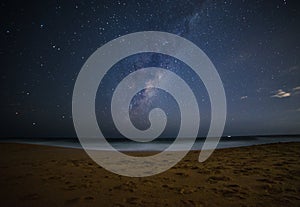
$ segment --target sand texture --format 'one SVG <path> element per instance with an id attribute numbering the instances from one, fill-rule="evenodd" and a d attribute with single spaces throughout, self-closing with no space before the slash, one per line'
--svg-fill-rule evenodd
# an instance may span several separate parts
<path id="1" fill-rule="evenodd" d="M 284 143 L 216 150 L 206 162 L 200 164 L 197 160 L 199 153 L 195 151 L 191 152 L 179 163 L 169 170 L 156 176 L 141 178 L 132 178 L 120 176 L 109 172 L 94 163 L 83 150 L 44 146 L 21 144 L 2 144 L 0 146 L 0 184 L 1 188 L 0 197 L 0 206 L 124 206 L 281 206 L 300 206 L 300 143 Z"/>

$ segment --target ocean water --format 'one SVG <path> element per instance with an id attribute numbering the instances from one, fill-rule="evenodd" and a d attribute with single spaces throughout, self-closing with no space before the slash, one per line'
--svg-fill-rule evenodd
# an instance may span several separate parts
<path id="1" fill-rule="evenodd" d="M 288 142 L 300 142 L 300 136 L 270 136 L 266 137 L 260 136 L 255 137 L 240 137 L 222 138 L 217 146 L 217 149 L 226 148 L 232 148 L 237 147 L 257 145 L 273 143 Z M 124 139 L 110 139 L 109 141 L 112 146 L 116 149 L 120 151 L 161 151 L 165 149 L 171 145 L 174 139 L 157 139 L 151 142 L 145 143 L 141 143 L 128 140 Z M 77 148 L 82 149 L 82 146 L 77 138 L 1 138 L 0 142 L 11 143 L 21 143 L 42 145 L 63 147 L 72 148 Z M 205 139 L 197 139 L 192 148 L 192 150 L 201 150 Z M 104 147 L 101 147 L 100 141 L 94 139 L 91 142 L 90 146 L 93 146 L 94 141 L 96 146 L 101 150 L 108 150 Z M 178 145 L 178 150 L 184 149 L 184 142 Z"/>

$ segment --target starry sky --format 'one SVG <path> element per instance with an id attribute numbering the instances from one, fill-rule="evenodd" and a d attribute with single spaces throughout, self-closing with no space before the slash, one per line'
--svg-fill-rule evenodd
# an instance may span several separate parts
<path id="1" fill-rule="evenodd" d="M 72 93 L 78 73 L 89 56 L 98 48 L 109 41 L 126 34 L 142 31 L 162 31 L 176 34 L 191 41 L 203 50 L 214 64 L 223 82 L 227 100 L 227 120 L 224 135 L 292 134 L 300 134 L 300 5 L 297 1 L 283 0 L 263 1 L 259 0 L 253 1 L 240 0 L 232 1 L 167 0 L 131 1 L 60 1 L 56 0 L 34 1 L 23 1 L 5 0 L 0 2 L 0 46 L 1 70 L 0 74 L 1 118 L 1 137 L 76 137 L 72 119 Z M 120 80 L 130 73 L 144 67 L 161 67 L 172 71 L 184 79 L 196 95 L 201 115 L 201 124 L 199 136 L 206 136 L 210 119 L 210 102 L 204 86 L 189 67 L 179 60 L 162 54 L 144 53 L 131 56 L 115 64 L 100 83 L 96 100 L 96 111 L 98 122 L 104 135 L 112 137 L 120 136 L 113 124 L 110 113 L 110 100 L 114 90 Z M 132 122 L 139 129 L 150 127 L 146 116 L 153 106 L 162 108 L 168 116 L 168 124 L 162 136 L 175 136 L 178 131 L 180 115 L 176 101 L 167 93 L 158 89 L 144 90 L 136 95 L 129 106 Z"/>

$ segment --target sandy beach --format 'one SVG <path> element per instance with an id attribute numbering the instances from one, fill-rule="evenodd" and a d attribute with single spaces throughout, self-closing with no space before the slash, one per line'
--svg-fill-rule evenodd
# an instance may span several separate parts
<path id="1" fill-rule="evenodd" d="M 300 143 L 284 143 L 216 150 L 206 162 L 200 164 L 197 160 L 199 152 L 195 151 L 190 152 L 184 159 L 171 169 L 159 175 L 143 178 L 132 178 L 120 176 L 107 171 L 92 161 L 83 150 L 66 148 L 21 144 L 0 143 L 0 179 L 1 193 L 0 206 L 128 206 L 300 206 Z"/>

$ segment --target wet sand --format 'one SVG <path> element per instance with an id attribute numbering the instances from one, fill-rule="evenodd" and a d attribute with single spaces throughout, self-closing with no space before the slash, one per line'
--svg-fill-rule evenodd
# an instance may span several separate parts
<path id="1" fill-rule="evenodd" d="M 180 162 L 168 171 L 151 177 L 139 178 L 132 178 L 120 176 L 109 172 L 95 164 L 86 154 L 83 150 L 46 146 L 0 143 L 0 206 L 300 206 L 300 143 L 284 143 L 216 150 L 206 162 L 200 164 L 197 160 L 199 152 L 195 151 L 191 152 Z"/>

